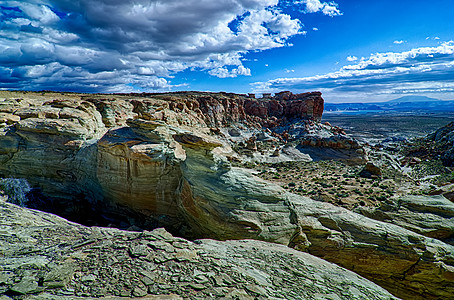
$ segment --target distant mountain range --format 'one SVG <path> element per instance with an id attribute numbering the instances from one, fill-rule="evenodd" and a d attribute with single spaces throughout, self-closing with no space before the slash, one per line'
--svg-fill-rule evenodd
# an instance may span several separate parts
<path id="1" fill-rule="evenodd" d="M 392 100 L 387 101 L 387 103 L 401 103 L 406 102 L 404 103 L 411 102 L 428 102 L 439 101 L 443 101 L 443 100 L 432 98 L 424 96 L 417 96 L 414 95 L 410 96 L 405 96 Z"/>
<path id="2" fill-rule="evenodd" d="M 385 102 L 361 103 L 325 103 L 324 112 L 331 112 L 340 111 L 353 112 L 381 111 L 386 112 L 454 112 L 454 101 L 448 101 L 422 96 L 405 96 Z"/>

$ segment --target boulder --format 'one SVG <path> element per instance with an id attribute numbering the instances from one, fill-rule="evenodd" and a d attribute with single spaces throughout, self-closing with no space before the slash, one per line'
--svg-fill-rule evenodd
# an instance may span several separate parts
<path id="1" fill-rule="evenodd" d="M 363 169 L 359 174 L 359 176 L 366 178 L 375 178 L 377 179 L 382 177 L 382 172 L 381 168 L 377 166 L 373 163 L 371 162 L 367 162 Z"/>
<path id="2" fill-rule="evenodd" d="M 450 183 L 439 187 L 439 188 L 434 191 L 430 192 L 430 195 L 443 195 L 444 197 L 452 202 L 454 202 L 454 183 Z"/>
<path id="3" fill-rule="evenodd" d="M 10 125 L 15 123 L 19 121 L 20 121 L 20 116 L 15 115 L 8 113 L 0 113 L 0 126 Z"/>

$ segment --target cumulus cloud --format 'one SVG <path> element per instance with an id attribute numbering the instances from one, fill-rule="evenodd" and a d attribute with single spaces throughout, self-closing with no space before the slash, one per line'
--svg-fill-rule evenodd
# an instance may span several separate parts
<path id="1" fill-rule="evenodd" d="M 138 88 L 145 89 L 168 89 L 172 87 L 171 79 L 173 75 L 186 69 L 200 70 L 221 78 L 251 75 L 251 70 L 244 66 L 242 56 L 251 51 L 263 51 L 274 48 L 290 46 L 289 39 L 297 35 L 304 34 L 301 21 L 282 11 L 283 4 L 278 0 L 182 0 L 100 0 L 95 3 L 90 0 L 30 0 L 26 1 L 1 1 L 0 60 L 2 67 L 0 74 L 0 88 L 35 89 L 62 89 L 84 91 L 106 91 Z M 310 12 L 320 11 L 331 16 L 338 14 L 337 4 L 312 0 L 294 4 Z"/>
<path id="2" fill-rule="evenodd" d="M 396 40 L 392 43 L 397 44 L 402 44 L 406 42 L 402 40 L 401 40 Z"/>
<path id="3" fill-rule="evenodd" d="M 36 24 L 50 24 L 59 21 L 59 17 L 47 6 L 43 5 L 39 5 L 28 3 L 21 3 L 20 9 L 29 17 L 31 22 L 36 22 Z"/>
<path id="4" fill-rule="evenodd" d="M 339 95 L 343 94 L 348 97 L 353 94 L 370 95 L 397 93 L 397 94 L 408 93 L 450 92 L 454 97 L 454 41 L 448 41 L 436 47 L 425 47 L 415 48 L 408 51 L 400 52 L 375 53 L 366 58 L 362 58 L 358 60 L 350 60 L 358 62 L 343 67 L 335 72 L 320 75 L 298 78 L 280 78 L 267 81 L 253 83 L 255 92 L 276 92 L 282 90 L 321 90 L 330 95 Z"/>
<path id="5" fill-rule="evenodd" d="M 251 76 L 251 71 L 250 69 L 240 65 L 238 68 L 234 68 L 230 70 L 226 67 L 222 67 L 208 71 L 209 74 L 220 78 L 231 78 L 236 77 L 240 75 L 249 76 Z"/>
<path id="6" fill-rule="evenodd" d="M 300 3 L 305 4 L 306 8 L 305 7 L 305 12 L 310 13 L 321 12 L 326 15 L 333 17 L 334 16 L 342 15 L 341 11 L 339 10 L 338 5 L 334 2 L 323 2 L 319 0 L 302 0 L 297 2 Z"/>
<path id="7" fill-rule="evenodd" d="M 349 56 L 345 59 L 347 59 L 347 61 L 351 62 L 356 61 L 359 59 L 355 56 Z"/>

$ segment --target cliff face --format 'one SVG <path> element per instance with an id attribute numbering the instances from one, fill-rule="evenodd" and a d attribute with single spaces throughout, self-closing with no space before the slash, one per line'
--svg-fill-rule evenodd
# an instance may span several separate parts
<path id="1" fill-rule="evenodd" d="M 291 94 L 292 99 L 253 99 L 242 95 L 219 93 L 183 92 L 179 93 L 144 95 L 97 95 L 16 93 L 0 102 L 0 176 L 26 178 L 33 186 L 41 188 L 45 195 L 69 200 L 61 206 L 68 205 L 67 211 L 71 211 L 71 201 L 76 197 L 95 203 L 111 203 L 125 206 L 152 218 L 165 218 L 159 222 L 167 225 L 178 220 L 175 199 L 175 194 L 182 177 L 180 165 L 185 158 L 185 152 L 171 136 L 184 130 L 197 131 L 206 134 L 213 134 L 212 130 L 240 124 L 246 127 L 259 129 L 267 125 L 287 124 L 289 120 L 298 121 L 312 119 L 314 103 L 324 103 L 319 93 Z M 253 107 L 263 107 L 262 115 L 256 112 Z"/>
<path id="2" fill-rule="evenodd" d="M 279 125 L 284 125 L 291 121 L 298 121 L 305 120 L 320 121 L 322 117 L 324 102 L 320 92 L 315 92 L 299 94 L 293 94 L 289 92 L 285 96 L 278 94 L 274 97 L 258 99 L 247 97 L 242 95 L 222 93 L 204 93 L 183 92 L 168 94 L 164 96 L 158 95 L 152 96 L 158 98 L 153 100 L 147 99 L 144 101 L 137 100 L 132 102 L 135 107 L 134 111 L 138 113 L 142 118 L 155 119 L 166 121 L 166 118 L 175 119 L 181 123 L 185 123 L 162 110 L 168 110 L 175 113 L 182 113 L 197 117 L 202 120 L 207 126 L 216 127 L 224 127 L 232 124 L 236 122 L 247 122 L 254 126 L 275 127 Z M 186 124 L 195 125 L 194 121 Z"/>
<path id="3" fill-rule="evenodd" d="M 14 98 L 5 99 L 0 106 L 4 121 L 0 131 L 0 174 L 4 177 L 24 177 L 35 187 L 40 187 L 44 194 L 55 197 L 67 207 L 84 197 L 92 205 L 109 204 L 111 209 L 127 209 L 186 237 L 226 239 L 253 239 L 277 243 L 310 253 L 354 271 L 380 284 L 399 296 L 415 299 L 427 297 L 448 297 L 454 293 L 454 246 L 423 236 L 395 225 L 373 220 L 339 207 L 287 192 L 280 187 L 255 177 L 249 170 L 233 167 L 230 161 L 256 155 L 271 158 L 281 155 L 280 149 L 260 149 L 260 142 L 295 149 L 312 145 L 316 148 L 335 146 L 344 150 L 359 151 L 357 145 L 340 138 L 328 142 L 338 129 L 315 122 L 323 110 L 319 92 L 297 95 L 282 93 L 271 99 L 260 100 L 238 95 L 189 92 L 157 95 L 60 95 L 15 94 Z M 312 142 L 317 130 L 322 130 L 327 143 Z M 244 157 L 236 149 L 246 142 L 247 151 Z M 305 143 L 301 136 L 311 135 L 311 143 Z"/>
<path id="4" fill-rule="evenodd" d="M 262 124 L 269 127 L 272 127 L 283 124 L 290 120 L 297 120 L 306 119 L 319 122 L 321 119 L 324 105 L 324 101 L 320 92 L 316 92 L 299 94 L 293 94 L 290 92 L 284 92 L 276 95 L 275 97 L 264 100 L 247 99 L 244 103 L 244 109 L 247 115 L 255 116 L 258 117 Z"/>
<path id="5" fill-rule="evenodd" d="M 102 121 L 101 116 L 94 105 L 90 102 L 71 99 L 9 99 L 0 103 L 0 111 L 10 119 L 17 118 L 14 122 L 8 122 L 0 127 L 0 173 L 2 177 L 27 178 L 33 185 L 42 187 L 48 195 L 58 195 L 65 198 L 69 198 L 84 191 L 86 186 L 90 191 L 94 183 L 91 166 L 95 162 L 96 150 L 93 141 L 98 140 L 107 130 Z M 91 190 L 96 191 L 96 187 Z"/>

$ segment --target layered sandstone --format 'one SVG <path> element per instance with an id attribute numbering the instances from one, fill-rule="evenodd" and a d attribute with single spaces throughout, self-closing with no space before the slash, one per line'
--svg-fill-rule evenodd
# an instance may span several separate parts
<path id="1" fill-rule="evenodd" d="M 280 125 L 288 120 L 303 119 L 307 119 L 316 121 L 320 121 L 323 113 L 324 103 L 320 92 L 305 93 L 299 94 L 294 94 L 290 92 L 282 92 L 271 98 L 263 100 L 249 99 L 244 102 L 244 107 L 246 114 L 258 117 L 260 119 L 265 120 L 264 124 L 268 126 L 273 126 Z"/>
<path id="2" fill-rule="evenodd" d="M 232 167 L 231 161 L 242 157 L 233 151 L 237 144 L 245 142 L 249 152 L 257 151 L 258 136 L 266 140 L 274 140 L 281 147 L 289 141 L 296 142 L 295 151 L 302 146 L 302 137 L 318 128 L 324 128 L 323 142 L 314 141 L 313 150 L 340 143 L 338 148 L 359 152 L 360 148 L 331 131 L 328 125 L 313 124 L 321 115 L 323 103 L 319 93 L 299 94 L 283 93 L 269 99 L 255 99 L 240 95 L 186 92 L 181 93 L 146 95 L 121 95 L 114 99 L 101 95 L 61 95 L 52 99 L 9 99 L 0 106 L 0 111 L 5 114 L 0 136 L 0 172 L 3 177 L 25 177 L 33 187 L 39 187 L 45 195 L 71 202 L 82 198 L 94 205 L 110 205 L 110 209 L 126 208 L 157 225 L 164 225 L 171 231 L 193 238 L 240 239 L 251 239 L 277 243 L 310 253 L 354 271 L 380 284 L 399 297 L 417 299 L 428 297 L 448 297 L 454 293 L 454 248 L 450 245 L 405 229 L 399 226 L 375 220 L 332 205 L 289 193 L 279 187 L 257 178 L 248 170 Z M 245 134 L 250 127 L 256 130 L 255 140 Z"/>
<path id="3" fill-rule="evenodd" d="M 207 125 L 211 127 L 223 127 L 240 121 L 251 123 L 250 125 L 256 126 L 275 127 L 279 125 L 284 125 L 290 121 L 299 120 L 309 120 L 320 121 L 323 113 L 324 102 L 320 92 L 297 94 L 290 93 L 284 97 L 277 93 L 276 97 L 257 99 L 235 94 L 221 93 L 220 94 L 208 93 L 181 92 L 169 94 L 152 96 L 151 99 L 137 100 L 130 102 L 135 106 L 134 111 L 138 113 L 140 117 L 148 119 L 156 119 L 169 122 L 175 124 L 192 126 L 201 125 Z M 184 119 L 180 116 L 175 116 L 172 112 L 186 115 Z M 197 118 L 202 119 L 205 124 L 201 124 L 194 120 Z"/>
<path id="4" fill-rule="evenodd" d="M 7 111 L 19 119 L 9 125 L 0 129 L 0 173 L 2 177 L 9 177 L 26 178 L 34 185 L 42 187 L 48 194 L 71 198 L 75 195 L 86 191 L 85 187 L 91 187 L 92 171 L 91 165 L 95 162 L 95 153 L 93 145 L 107 130 L 104 125 L 100 114 L 92 103 L 85 101 L 70 99 L 59 99 L 51 100 L 45 99 L 27 100 L 15 99 L 2 102 L 0 110 Z"/>
<path id="5" fill-rule="evenodd" d="M 397 225 L 428 237 L 440 240 L 450 244 L 454 244 L 454 203 L 442 196 L 407 196 L 396 199 L 389 199 L 376 208 L 358 208 L 358 212 L 368 217 L 378 220 Z"/>
<path id="6" fill-rule="evenodd" d="M 103 197 L 111 202 L 125 206 L 152 218 L 157 218 L 164 216 L 177 220 L 177 210 L 175 202 L 175 193 L 180 183 L 181 173 L 180 164 L 185 158 L 185 154 L 180 145 L 171 139 L 172 130 L 155 121 L 131 120 L 127 123 L 131 126 L 112 129 L 105 134 L 97 143 L 96 174 L 96 179 L 103 192 Z"/>
<path id="7" fill-rule="evenodd" d="M 454 291 L 454 247 L 437 240 L 426 237 L 392 224 L 376 221 L 336 206 L 288 193 L 279 187 L 258 179 L 245 170 L 231 167 L 216 156 L 205 156 L 206 148 L 191 148 L 186 149 L 187 157 L 182 168 L 185 181 L 181 188 L 181 205 L 186 213 L 187 222 L 197 231 L 217 239 L 257 239 L 285 244 L 297 249 L 308 252 L 356 272 L 380 284 L 398 296 L 409 299 L 422 299 L 426 297 L 449 297 Z"/>

